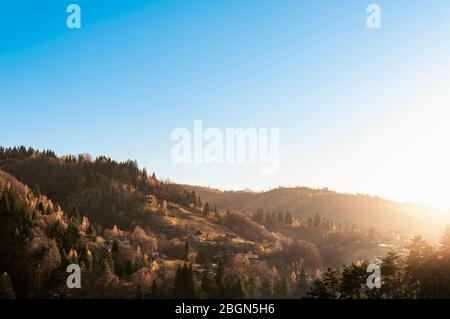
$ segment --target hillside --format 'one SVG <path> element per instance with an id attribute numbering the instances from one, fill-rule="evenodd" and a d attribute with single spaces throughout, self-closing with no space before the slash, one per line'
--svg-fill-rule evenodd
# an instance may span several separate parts
<path id="1" fill-rule="evenodd" d="M 206 187 L 183 185 L 187 189 L 194 192 L 204 200 L 221 210 L 229 209 L 242 212 L 255 212 L 259 209 L 270 211 L 288 211 L 294 216 L 305 221 L 309 218 L 313 218 L 317 213 L 323 218 L 330 219 L 342 224 L 355 225 L 359 228 L 366 229 L 373 227 L 380 231 L 386 232 L 390 231 L 401 233 L 406 236 L 412 236 L 418 234 L 433 236 L 438 228 L 439 232 L 445 224 L 440 218 L 431 218 L 429 213 L 425 208 L 409 204 L 402 204 L 376 197 L 364 195 L 343 194 L 325 189 L 314 189 L 303 187 L 288 188 L 282 187 L 265 192 L 237 191 L 222 191 Z"/>
<path id="2" fill-rule="evenodd" d="M 5 149 L 0 146 L 0 255 L 5 256 L 0 263 L 0 273 L 7 273 L 18 297 L 124 297 L 128 298 L 143 294 L 152 297 L 201 297 L 228 298 L 246 295 L 252 298 L 287 296 L 304 296 L 307 288 L 321 271 L 330 266 L 336 267 L 380 256 L 392 249 L 400 253 L 406 244 L 404 240 L 382 232 L 410 222 L 410 217 L 397 204 L 380 199 L 304 188 L 281 188 L 266 193 L 244 192 L 223 192 L 211 189 L 165 183 L 159 180 L 154 173 L 150 175 L 134 161 L 118 162 L 103 156 L 93 159 L 88 155 L 70 156 L 57 156 L 53 151 L 40 151 L 23 147 Z M 73 262 L 83 268 L 83 291 L 72 291 L 65 288 L 65 267 Z M 304 286 L 300 289 L 294 288 L 300 280 Z M 187 291 L 189 286 L 198 288 Z"/>

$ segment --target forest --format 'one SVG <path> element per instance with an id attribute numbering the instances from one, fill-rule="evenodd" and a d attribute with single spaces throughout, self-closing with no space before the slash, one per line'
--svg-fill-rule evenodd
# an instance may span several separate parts
<path id="1" fill-rule="evenodd" d="M 438 244 L 432 243 L 417 235 L 408 237 L 341 221 L 338 216 L 324 218 L 312 208 L 306 218 L 285 209 L 274 209 L 263 206 L 253 210 L 227 208 L 202 198 L 192 188 L 159 180 L 154 173 L 150 174 L 134 161 L 118 162 L 103 156 L 93 159 L 87 154 L 60 157 L 50 150 L 41 151 L 23 147 L 0 148 L 0 298 L 225 298 L 381 299 L 450 298 L 450 227 L 443 231 Z M 366 284 L 368 264 L 380 259 L 381 275 L 381 288 L 369 289 Z M 66 286 L 67 267 L 72 264 L 80 265 L 82 282 L 81 289 L 71 289 Z"/>

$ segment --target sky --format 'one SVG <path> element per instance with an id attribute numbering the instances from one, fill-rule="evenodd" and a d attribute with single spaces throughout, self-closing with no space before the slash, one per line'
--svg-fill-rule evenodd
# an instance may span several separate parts
<path id="1" fill-rule="evenodd" d="M 110 1 L 102 0 L 44 1 L 1 0 L 0 8 L 0 146 L 22 145 L 55 150 L 59 155 L 88 153 L 94 156 L 105 155 L 117 160 L 136 159 L 141 167 L 173 181 L 224 189 L 244 189 L 265 190 L 280 186 L 326 187 L 343 192 L 376 195 L 399 201 L 423 202 L 450 207 L 448 188 L 450 177 L 450 87 L 450 2 L 443 0 L 421 1 L 376 1 L 350 0 L 343 3 L 321 0 L 146 0 Z M 202 120 L 204 128 L 279 128 L 279 169 L 274 175 L 261 174 L 259 166 L 254 164 L 176 164 L 171 157 L 173 129 L 180 128 L 193 130 L 194 120 Z M 68 29 L 66 8 L 72 2 L 81 7 L 81 29 Z M 381 29 L 367 29 L 367 5 L 377 3 L 381 9 Z"/>

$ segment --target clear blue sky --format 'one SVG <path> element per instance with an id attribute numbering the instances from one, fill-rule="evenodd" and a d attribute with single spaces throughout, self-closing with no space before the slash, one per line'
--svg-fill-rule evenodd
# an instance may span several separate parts
<path id="1" fill-rule="evenodd" d="M 449 195 L 429 187 L 448 186 L 450 161 L 447 123 L 450 100 L 450 2 L 444 0 L 422 1 L 369 1 L 233 0 L 198 0 L 44 1 L 1 0 L 0 8 L 0 146 L 22 145 L 53 149 L 60 155 L 81 153 L 104 154 L 118 160 L 134 159 L 158 175 L 175 181 L 229 189 L 265 189 L 282 185 L 301 185 L 332 188 L 341 191 L 371 193 L 399 200 L 445 201 Z M 274 175 L 260 175 L 258 167 L 249 165 L 175 165 L 170 158 L 172 130 L 178 127 L 192 128 L 194 119 L 202 119 L 205 127 L 280 127 L 280 171 Z M 366 27 L 366 6 L 371 3 L 380 4 L 382 11 L 382 29 L 373 31 Z M 80 4 L 82 11 L 82 28 L 74 31 L 66 27 L 66 6 L 70 3 Z"/>

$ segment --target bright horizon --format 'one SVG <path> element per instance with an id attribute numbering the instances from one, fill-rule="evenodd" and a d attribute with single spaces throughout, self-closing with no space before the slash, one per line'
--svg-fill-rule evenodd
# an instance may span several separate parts
<path id="1" fill-rule="evenodd" d="M 259 191 L 284 186 L 327 187 L 338 192 L 370 194 L 399 202 L 421 202 L 450 208 L 448 189 L 450 154 L 450 60 L 450 2 L 442 0 L 433 1 L 433 5 L 406 1 L 351 1 L 332 7 L 321 1 L 218 1 L 214 2 L 152 1 L 143 0 L 112 3 L 98 0 L 73 1 L 82 7 L 82 29 L 70 31 L 65 24 L 67 3 L 55 4 L 48 1 L 38 6 L 31 1 L 7 1 L 0 3 L 0 145 L 9 147 L 22 145 L 53 150 L 59 155 L 86 153 L 109 156 L 116 160 L 136 159 L 141 167 L 178 183 L 239 190 L 248 188 Z M 195 119 L 202 119 L 205 128 L 280 128 L 279 171 L 272 175 L 260 175 L 258 165 L 176 164 L 171 161 L 171 131 L 180 127 L 192 129 Z M 382 27 L 378 30 L 368 29 L 366 8 L 372 2 L 381 6 Z"/>

